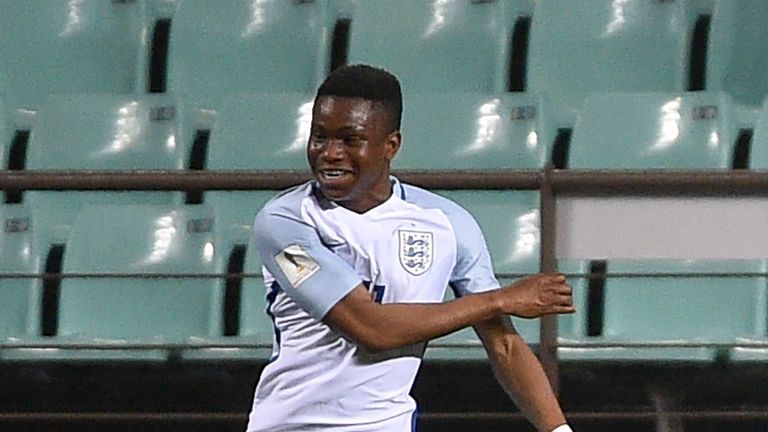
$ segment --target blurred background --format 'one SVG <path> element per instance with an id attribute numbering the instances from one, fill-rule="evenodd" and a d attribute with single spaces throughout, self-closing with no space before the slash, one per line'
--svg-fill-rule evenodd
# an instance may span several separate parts
<path id="1" fill-rule="evenodd" d="M 256 211 L 279 190 L 309 179 L 304 155 L 315 89 L 330 71 L 343 64 L 367 63 L 388 69 L 400 79 L 404 90 L 403 147 L 393 166 L 402 180 L 429 188 L 460 203 L 479 219 L 501 282 L 541 270 L 560 270 L 569 276 L 578 310 L 573 316 L 514 322 L 540 357 L 576 431 L 768 431 L 768 108 L 768 2 L 761 0 L 0 0 L 0 186 L 2 190 L 0 246 L 0 431 L 243 431 L 261 368 L 269 361 L 274 333 L 249 229 Z M 419 403 L 421 432 L 533 430 L 494 380 L 477 337 L 468 329 L 431 342 L 413 394 Z"/>

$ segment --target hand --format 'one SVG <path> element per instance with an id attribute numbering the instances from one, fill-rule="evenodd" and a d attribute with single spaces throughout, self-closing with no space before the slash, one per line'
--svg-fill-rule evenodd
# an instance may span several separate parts
<path id="1" fill-rule="evenodd" d="M 503 313 L 514 315 L 524 318 L 535 318 L 545 315 L 575 312 L 572 295 L 572 289 L 562 274 L 556 273 L 554 274 L 536 274 L 519 280 L 496 291 Z"/>

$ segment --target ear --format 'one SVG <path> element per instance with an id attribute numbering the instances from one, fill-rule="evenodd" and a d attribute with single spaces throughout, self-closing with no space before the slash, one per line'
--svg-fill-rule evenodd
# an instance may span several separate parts
<path id="1" fill-rule="evenodd" d="M 385 141 L 385 147 L 384 152 L 385 152 L 384 156 L 388 161 L 392 161 L 398 152 L 401 146 L 402 136 L 400 131 L 396 130 L 388 135 Z"/>

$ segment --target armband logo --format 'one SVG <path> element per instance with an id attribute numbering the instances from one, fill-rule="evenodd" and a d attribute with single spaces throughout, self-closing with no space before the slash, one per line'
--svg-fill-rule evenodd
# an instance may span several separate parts
<path id="1" fill-rule="evenodd" d="M 407 272 L 413 275 L 418 276 L 424 273 L 430 268 L 433 261 L 433 234 L 430 232 L 406 230 L 399 230 L 399 259 L 400 263 Z"/>
<path id="2" fill-rule="evenodd" d="M 292 286 L 297 288 L 305 281 L 320 269 L 320 265 L 303 249 L 298 245 L 293 244 L 283 250 L 274 257 L 276 262 Z"/>

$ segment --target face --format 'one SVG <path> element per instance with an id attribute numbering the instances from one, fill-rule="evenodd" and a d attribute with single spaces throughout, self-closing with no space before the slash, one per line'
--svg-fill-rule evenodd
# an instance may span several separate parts
<path id="1" fill-rule="evenodd" d="M 323 194 L 328 198 L 351 210 L 362 213 L 386 201 L 392 193 L 389 178 L 390 163 L 400 147 L 401 137 L 399 131 L 392 132 L 389 123 L 387 113 L 376 104 L 363 99 L 328 96 L 321 96 L 315 103 L 307 153 L 310 166 Z"/>

